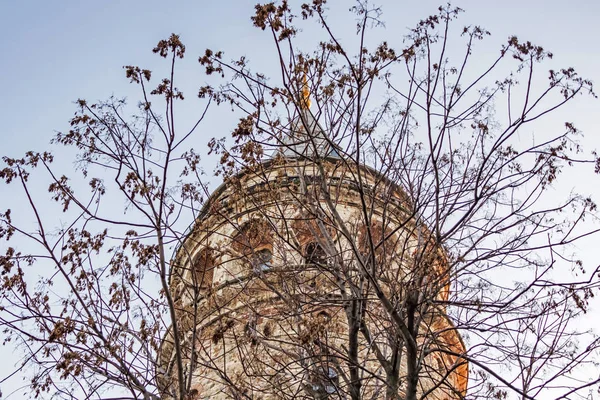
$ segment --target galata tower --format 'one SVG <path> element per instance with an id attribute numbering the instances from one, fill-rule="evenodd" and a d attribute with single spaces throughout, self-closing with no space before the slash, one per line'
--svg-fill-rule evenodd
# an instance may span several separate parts
<path id="1" fill-rule="evenodd" d="M 463 399 L 467 388 L 467 363 L 460 356 L 465 350 L 461 337 L 448 317 L 444 304 L 450 289 L 445 251 L 433 243 L 429 230 L 414 216 L 407 193 L 383 173 L 344 156 L 329 138 L 307 107 L 300 110 L 279 140 L 280 149 L 267 160 L 242 170 L 214 191 L 174 255 L 170 286 L 178 318 L 176 347 L 173 326 L 165 335 L 159 353 L 158 384 L 164 398 L 172 398 L 180 376 L 188 383 L 190 399 L 399 399 L 409 398 Z"/>

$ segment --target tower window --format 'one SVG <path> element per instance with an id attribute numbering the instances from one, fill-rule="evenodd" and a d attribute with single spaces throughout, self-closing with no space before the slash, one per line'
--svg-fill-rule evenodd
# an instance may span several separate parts
<path id="1" fill-rule="evenodd" d="M 271 250 L 267 249 L 258 250 L 254 253 L 252 263 L 256 272 L 263 272 L 271 269 L 272 265 L 271 263 L 272 259 L 272 254 Z"/>
<path id="2" fill-rule="evenodd" d="M 330 398 L 330 396 L 338 391 L 339 377 L 335 368 L 329 366 L 313 372 L 311 382 L 307 386 L 309 389 L 310 396 L 316 399 L 321 399 Z"/>
<path id="3" fill-rule="evenodd" d="M 192 277 L 195 285 L 201 288 L 205 288 L 209 287 L 212 283 L 215 264 L 215 256 L 213 250 L 209 249 L 202 249 L 195 258 L 193 264 L 192 271 Z"/>
<path id="4" fill-rule="evenodd" d="M 273 241 L 272 235 L 273 233 L 272 226 L 263 219 L 251 219 L 243 224 L 234 234 L 231 246 L 239 255 L 246 265 L 250 265 L 255 272 L 263 272 L 271 269 Z"/>
<path id="5" fill-rule="evenodd" d="M 305 260 L 307 264 L 322 265 L 326 263 L 326 254 L 322 247 L 316 242 L 312 242 L 307 244 L 305 248 L 304 255 Z"/>
<path id="6" fill-rule="evenodd" d="M 251 255 L 253 253 L 258 249 L 271 246 L 273 241 L 272 236 L 272 228 L 266 221 L 259 219 L 253 219 L 243 224 L 234 234 L 232 243 L 232 247 L 237 251 L 247 256 Z"/>
<path id="7" fill-rule="evenodd" d="M 338 383 L 339 378 L 338 377 L 337 371 L 333 368 L 332 367 L 328 367 L 327 372 L 328 382 L 325 383 L 325 390 L 328 394 L 332 394 L 336 392 L 336 387 Z"/>

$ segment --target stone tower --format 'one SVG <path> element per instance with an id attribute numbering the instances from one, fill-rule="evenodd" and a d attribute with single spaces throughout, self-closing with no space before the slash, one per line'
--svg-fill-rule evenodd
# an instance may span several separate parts
<path id="1" fill-rule="evenodd" d="M 404 394 L 409 367 L 402 349 L 402 337 L 380 298 L 385 298 L 402 303 L 404 298 L 427 299 L 429 305 L 421 307 L 414 331 L 419 360 L 418 395 L 433 399 L 461 399 L 467 388 L 467 364 L 456 355 L 464 352 L 464 344 L 439 301 L 448 297 L 445 253 L 428 241 L 428 230 L 411 215 L 408 199 L 403 190 L 380 173 L 368 167 L 343 161 L 310 111 L 302 110 L 291 125 L 290 134 L 281 139 L 282 149 L 268 160 L 229 179 L 214 192 L 175 254 L 170 284 L 178 314 L 179 328 L 186 379 L 190 379 L 193 399 L 325 399 L 351 398 L 352 391 L 359 391 L 361 399 L 385 398 L 391 384 L 395 393 Z M 159 386 L 164 392 L 177 381 L 172 328 L 165 336 L 159 353 Z M 367 277 L 372 273 L 378 288 Z"/>

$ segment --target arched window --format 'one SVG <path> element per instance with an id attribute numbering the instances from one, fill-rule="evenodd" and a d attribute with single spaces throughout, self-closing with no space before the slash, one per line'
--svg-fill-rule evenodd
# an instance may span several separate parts
<path id="1" fill-rule="evenodd" d="M 310 242 L 305 246 L 304 253 L 304 259 L 307 264 L 322 265 L 326 264 L 327 258 L 326 254 L 324 250 L 318 243 L 314 242 Z"/>
<path id="2" fill-rule="evenodd" d="M 269 248 L 265 248 L 255 251 L 252 257 L 252 262 L 255 272 L 264 272 L 270 270 L 272 266 L 271 262 L 272 260 L 272 252 Z"/>
<path id="3" fill-rule="evenodd" d="M 268 270 L 272 267 L 273 245 L 272 228 L 266 221 L 259 219 L 255 219 L 245 222 L 234 235 L 232 243 L 232 248 L 237 252 L 241 254 L 246 262 L 250 264 L 255 272 L 263 272 Z"/>
<path id="4" fill-rule="evenodd" d="M 212 249 L 204 248 L 195 256 L 191 272 L 194 283 L 197 287 L 204 288 L 210 287 L 212 283 L 215 265 L 216 258 Z"/>
<path id="5" fill-rule="evenodd" d="M 299 244 L 304 248 L 308 243 L 316 241 L 323 243 L 337 240 L 337 231 L 333 222 L 331 222 L 329 218 L 325 217 L 319 220 L 315 218 L 306 218 L 298 215 L 297 217 L 290 219 L 290 225 Z"/>
<path id="6" fill-rule="evenodd" d="M 339 377 L 335 368 L 332 365 L 330 366 L 319 367 L 312 371 L 308 391 L 312 396 L 313 398 L 320 399 L 328 398 L 338 391 L 339 381 Z"/>
<path id="7" fill-rule="evenodd" d="M 371 223 L 370 230 L 365 225 L 361 225 L 358 229 L 357 236 L 357 246 L 363 256 L 369 258 L 372 256 L 371 251 L 371 241 L 375 251 L 375 259 L 379 262 L 386 262 L 396 256 L 396 252 L 399 244 L 397 235 L 392 234 L 392 230 L 389 222 L 385 223 L 383 221 L 375 220 Z"/>
<path id="8" fill-rule="evenodd" d="M 272 230 L 270 225 L 265 221 L 258 219 L 253 219 L 246 222 L 239 227 L 234 233 L 232 245 L 235 250 L 244 254 L 251 254 L 258 249 L 272 246 Z"/>

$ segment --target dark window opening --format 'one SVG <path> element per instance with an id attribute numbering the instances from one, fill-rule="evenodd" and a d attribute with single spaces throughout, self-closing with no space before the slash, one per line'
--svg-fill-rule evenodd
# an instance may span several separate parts
<path id="1" fill-rule="evenodd" d="M 318 243 L 312 242 L 305 246 L 304 256 L 306 264 L 311 264 L 322 265 L 326 263 L 326 254 L 322 247 Z"/>

